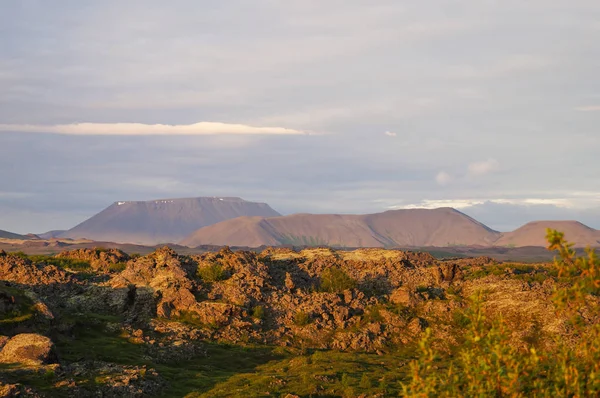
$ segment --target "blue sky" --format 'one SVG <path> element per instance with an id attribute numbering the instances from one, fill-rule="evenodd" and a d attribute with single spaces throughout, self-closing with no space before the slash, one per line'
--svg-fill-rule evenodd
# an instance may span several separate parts
<path id="1" fill-rule="evenodd" d="M 576 219 L 600 229 L 600 77 L 600 4 L 594 0 L 467 1 L 435 0 L 423 2 L 336 0 L 244 1 L 144 1 L 6 0 L 0 3 L 0 229 L 26 233 L 71 227 L 115 201 L 197 196 L 235 196 L 266 202 L 282 213 L 309 212 L 365 213 L 399 208 L 453 206 L 499 230 L 508 230 L 534 219 Z"/>

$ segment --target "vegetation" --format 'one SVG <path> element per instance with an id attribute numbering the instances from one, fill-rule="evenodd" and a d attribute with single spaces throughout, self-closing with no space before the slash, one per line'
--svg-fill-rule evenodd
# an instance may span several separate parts
<path id="1" fill-rule="evenodd" d="M 419 345 L 420 357 L 410 363 L 411 378 L 402 385 L 404 396 L 419 397 L 492 396 L 502 397 L 535 396 L 548 396 L 588 397 L 600 395 L 600 307 L 597 302 L 600 295 L 600 262 L 594 251 L 588 249 L 586 257 L 577 257 L 571 245 L 564 240 L 564 235 L 556 231 L 548 230 L 549 249 L 557 251 L 559 255 L 554 262 L 555 271 L 561 283 L 555 290 L 552 298 L 558 312 L 568 320 L 566 336 L 555 340 L 551 348 L 539 347 L 533 342 L 522 348 L 511 341 L 511 331 L 501 317 L 487 318 L 482 305 L 484 295 L 480 292 L 472 297 L 470 306 L 463 315 L 455 315 L 455 322 L 466 329 L 464 340 L 451 357 L 434 350 L 431 329 L 427 330 Z"/>
<path id="2" fill-rule="evenodd" d="M 320 280 L 319 291 L 323 292 L 336 293 L 340 293 L 345 290 L 354 288 L 357 284 L 357 282 L 341 269 L 337 267 L 330 267 L 323 271 Z"/>
<path id="3" fill-rule="evenodd" d="M 20 290 L 16 288 L 8 286 L 2 283 L 0 286 L 0 299 L 3 301 L 8 300 L 12 305 L 7 306 L 6 302 L 2 304 L 3 310 L 0 314 L 0 325 L 11 325 L 25 321 L 31 318 L 35 314 L 34 302 Z"/>
<path id="4" fill-rule="evenodd" d="M 109 270 L 113 272 L 120 272 L 126 269 L 127 263 L 123 262 L 119 262 L 117 263 L 112 264 L 109 266 Z"/>
<path id="5" fill-rule="evenodd" d="M 263 306 L 255 306 L 252 311 L 252 317 L 256 319 L 264 319 L 265 314 L 265 310 Z"/>
<path id="6" fill-rule="evenodd" d="M 216 262 L 212 262 L 207 265 L 200 265 L 197 270 L 197 276 L 201 278 L 205 282 L 210 283 L 220 281 L 226 279 L 227 274 L 224 268 L 220 263 Z"/>
<path id="7" fill-rule="evenodd" d="M 183 359 L 165 359 L 151 353 L 171 346 L 143 343 L 123 322 L 126 316 L 89 313 L 63 313 L 57 307 L 56 319 L 65 320 L 70 332 L 52 335 L 60 358 L 66 369 L 72 363 L 84 360 L 109 362 L 119 365 L 146 367 L 140 378 L 153 377 L 151 369 L 156 370 L 165 385 L 159 396 L 230 397 L 285 396 L 289 393 L 301 396 L 355 397 L 360 396 L 454 397 L 600 396 L 600 262 L 592 250 L 579 257 L 559 232 L 548 231 L 549 248 L 559 253 L 553 265 L 496 264 L 461 268 L 466 280 L 458 279 L 442 285 L 426 281 L 410 285 L 416 300 L 390 302 L 385 295 L 369 298 L 361 309 L 348 312 L 346 325 L 331 327 L 331 335 L 356 335 L 361 345 L 367 332 L 395 324 L 400 333 L 410 329 L 401 342 L 376 346 L 373 353 L 315 349 L 325 345 L 315 338 L 315 330 L 324 330 L 318 306 L 305 305 L 309 310 L 286 313 L 286 328 L 294 333 L 286 347 L 249 344 L 260 340 L 236 333 L 235 345 L 212 342 L 203 336 L 216 336 L 228 327 L 216 324 L 204 324 L 196 312 L 179 310 L 176 317 L 157 321 L 183 329 L 180 324 L 203 330 L 202 339 L 185 341 L 199 349 Z M 545 301 L 553 285 L 552 302 L 556 309 L 557 327 L 551 338 L 516 337 L 515 322 L 505 311 L 506 319 L 489 310 L 490 296 L 505 290 L 493 291 L 490 286 L 505 284 L 515 288 L 548 281 L 542 286 L 531 286 L 527 293 L 543 291 Z M 67 396 L 70 392 L 62 372 L 12 372 L 1 365 L 2 378 L 7 382 L 27 384 L 50 396 Z M 357 286 L 357 282 L 339 267 L 334 266 L 323 270 L 318 288 L 320 292 L 339 293 Z M 33 302 L 21 294 L 18 288 L 0 284 L 0 293 L 16 297 L 18 305 L 4 315 L 8 323 L 30 313 Z M 209 283 L 228 278 L 228 263 L 222 260 L 201 263 L 197 270 L 198 277 Z M 244 320 L 252 334 L 271 327 L 267 321 L 259 327 L 249 321 L 248 312 L 253 319 L 275 318 L 276 310 L 267 314 L 265 308 L 272 308 L 270 301 L 260 301 L 261 305 L 245 307 Z M 93 377 L 73 376 L 73 382 L 92 391 L 99 386 L 110 382 L 103 373 Z M 160 328 L 144 330 L 144 338 L 160 340 L 165 338 Z M 315 293 L 312 298 L 340 302 L 338 297 Z M 287 324 L 291 315 L 297 328 L 289 328 Z M 472 295 L 474 285 L 483 288 Z M 299 307 L 294 304 L 289 306 L 290 312 Z M 426 324 L 431 327 L 420 334 Z M 487 280 L 472 282 L 490 276 Z"/>
<path id="8" fill-rule="evenodd" d="M 49 265 L 53 265 L 60 268 L 73 270 L 76 271 L 81 271 L 90 269 L 90 263 L 86 261 L 67 258 L 57 257 L 49 255 L 28 255 L 22 252 L 15 252 L 11 254 L 13 254 L 24 259 L 28 259 L 34 263 L 38 264 L 43 263 Z"/>
<path id="9" fill-rule="evenodd" d="M 500 264 L 488 265 L 471 270 L 465 275 L 466 279 L 472 280 L 482 278 L 490 275 L 503 276 L 507 276 L 511 278 L 523 280 L 527 282 L 539 282 L 541 283 L 550 277 L 558 277 L 558 268 L 551 266 L 545 266 L 542 264 L 526 264 L 504 263 Z"/>
<path id="10" fill-rule="evenodd" d="M 298 326 L 304 326 L 308 325 L 311 321 L 310 316 L 308 313 L 302 311 L 298 311 L 294 316 L 294 324 Z"/>
<path id="11" fill-rule="evenodd" d="M 330 244 L 326 241 L 321 238 L 313 236 L 306 236 L 286 235 L 282 235 L 280 242 L 282 245 L 301 246 L 335 246 Z"/>

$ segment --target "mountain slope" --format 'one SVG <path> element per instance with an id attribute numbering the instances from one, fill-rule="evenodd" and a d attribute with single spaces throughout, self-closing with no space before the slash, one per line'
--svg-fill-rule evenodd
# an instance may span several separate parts
<path id="1" fill-rule="evenodd" d="M 61 234 L 60 238 L 85 238 L 95 240 L 152 245 L 160 243 L 177 242 L 199 228 L 240 216 L 276 216 L 280 214 L 264 203 L 249 202 L 239 198 L 224 197 L 220 198 L 208 197 L 172 199 L 145 201 L 116 202 L 101 212 L 73 228 Z"/>
<path id="2" fill-rule="evenodd" d="M 52 230 L 36 235 L 41 239 L 54 239 L 59 237 L 60 235 L 65 233 L 67 231 L 65 230 Z"/>
<path id="3" fill-rule="evenodd" d="M 591 228 L 577 221 L 536 221 L 528 223 L 514 231 L 503 234 L 502 237 L 495 242 L 495 246 L 513 246 L 517 247 L 532 246 L 548 246 L 545 239 L 546 233 L 546 228 L 554 229 L 564 233 L 566 239 L 570 242 L 574 243 L 576 247 L 594 246 L 596 247 L 600 246 L 600 231 Z"/>
<path id="4" fill-rule="evenodd" d="M 0 238 L 5 239 L 18 239 L 27 240 L 31 239 L 31 238 L 27 236 L 14 233 L 2 230 L 0 230 Z"/>
<path id="5" fill-rule="evenodd" d="M 298 214 L 287 216 L 263 218 L 237 218 L 199 229 L 179 243 L 192 247 L 204 244 L 243 246 L 280 245 L 284 244 L 305 245 L 325 245 L 355 247 L 426 246 L 473 245 L 489 246 L 501 235 L 460 212 L 450 208 L 441 208 L 432 210 L 420 209 L 393 210 L 382 213 L 363 215 Z"/>

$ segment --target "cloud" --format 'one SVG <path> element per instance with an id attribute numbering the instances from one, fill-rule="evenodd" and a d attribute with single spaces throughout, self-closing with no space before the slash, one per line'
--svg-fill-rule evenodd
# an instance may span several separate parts
<path id="1" fill-rule="evenodd" d="M 498 170 L 499 168 L 499 162 L 495 159 L 491 158 L 485 161 L 476 162 L 469 164 L 468 169 L 468 176 L 475 177 L 483 176 Z"/>
<path id="2" fill-rule="evenodd" d="M 233 124 L 214 122 L 200 122 L 195 124 L 185 125 L 147 124 L 137 123 L 82 123 L 55 125 L 0 124 L 0 131 L 11 132 L 36 133 L 45 133 L 71 135 L 132 135 L 136 136 L 153 135 L 216 135 L 220 134 L 253 135 L 301 135 L 310 133 L 297 130 L 279 127 L 256 127 L 240 124 Z"/>
<path id="3" fill-rule="evenodd" d="M 484 198 L 470 198 L 466 199 L 426 199 L 417 203 L 393 206 L 389 208 L 404 208 L 408 209 L 419 208 L 433 209 L 441 207 L 452 207 L 458 209 L 462 209 L 487 204 L 508 205 L 525 207 L 546 206 L 551 206 L 565 209 L 578 207 L 578 200 L 571 198 L 498 198 L 494 199 Z"/>
<path id="4" fill-rule="evenodd" d="M 583 106 L 575 108 L 575 110 L 583 112 L 589 112 L 600 111 L 600 105 L 591 105 L 587 106 Z"/>
<path id="5" fill-rule="evenodd" d="M 447 185 L 453 181 L 453 177 L 448 173 L 444 171 L 440 171 L 436 176 L 435 179 L 438 184 L 443 186 Z"/>
<path id="6" fill-rule="evenodd" d="M 384 132 L 385 135 L 391 137 L 396 137 L 397 135 L 397 133 L 389 131 Z"/>
<path id="7" fill-rule="evenodd" d="M 457 209 L 461 209 L 471 207 L 486 202 L 483 200 L 472 199 L 440 200 L 433 200 L 425 199 L 419 203 L 395 206 L 390 207 L 392 208 L 413 209 L 421 208 L 428 209 L 434 209 L 444 207 L 451 207 Z"/>

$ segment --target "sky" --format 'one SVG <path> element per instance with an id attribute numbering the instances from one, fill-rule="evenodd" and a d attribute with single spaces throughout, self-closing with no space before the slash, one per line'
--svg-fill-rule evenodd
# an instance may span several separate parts
<path id="1" fill-rule="evenodd" d="M 534 219 L 575 219 L 600 229 L 600 3 L 596 0 L 447 0 L 413 1 L 383 0 L 209 0 L 102 0 L 1 0 L 0 5 L 0 229 L 23 233 L 70 228 L 116 201 L 203 196 L 234 196 L 267 203 L 282 213 L 367 213 L 404 208 L 453 206 L 497 230 L 508 231 Z"/>

